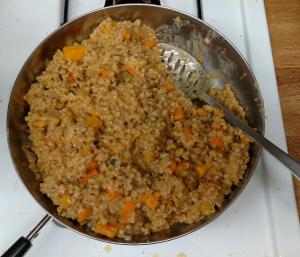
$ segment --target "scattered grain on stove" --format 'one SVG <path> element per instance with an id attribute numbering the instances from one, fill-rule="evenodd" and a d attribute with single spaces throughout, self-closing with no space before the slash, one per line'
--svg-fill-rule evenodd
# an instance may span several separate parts
<path id="1" fill-rule="evenodd" d="M 104 248 L 105 253 L 108 253 L 112 251 L 112 249 L 111 245 L 106 245 Z"/>

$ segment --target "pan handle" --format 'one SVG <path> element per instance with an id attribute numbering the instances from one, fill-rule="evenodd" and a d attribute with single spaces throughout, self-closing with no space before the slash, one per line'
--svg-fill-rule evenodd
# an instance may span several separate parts
<path id="1" fill-rule="evenodd" d="M 30 248 L 32 245 L 31 241 L 24 237 L 20 237 L 3 255 L 0 257 L 20 257 L 24 255 Z"/>
<path id="2" fill-rule="evenodd" d="M 38 236 L 38 232 L 51 220 L 51 216 L 47 214 L 43 217 L 43 218 L 26 237 L 21 237 L 0 257 L 20 257 L 24 255 L 30 248 L 32 245 L 31 241 Z"/>

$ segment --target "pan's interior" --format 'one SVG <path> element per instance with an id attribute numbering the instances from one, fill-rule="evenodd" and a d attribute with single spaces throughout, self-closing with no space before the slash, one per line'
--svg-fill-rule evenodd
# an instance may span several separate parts
<path id="1" fill-rule="evenodd" d="M 241 104 L 245 109 L 249 125 L 256 128 L 263 133 L 264 129 L 264 117 L 263 102 L 255 79 L 249 67 L 231 44 L 221 35 L 209 26 L 197 19 L 177 11 L 157 6 L 135 5 L 124 5 L 97 10 L 70 22 L 57 30 L 42 42 L 34 51 L 22 68 L 16 80 L 12 90 L 8 108 L 7 121 L 8 141 L 12 158 L 19 176 L 36 201 L 51 215 L 56 219 L 73 230 L 96 239 L 116 243 L 135 244 L 160 242 L 178 237 L 198 229 L 218 216 L 231 203 L 247 184 L 254 170 L 260 154 L 260 147 L 256 144 L 252 144 L 250 151 L 251 159 L 244 177 L 241 182 L 226 199 L 222 207 L 213 215 L 201 221 L 189 225 L 183 224 L 174 225 L 170 230 L 152 234 L 148 236 L 136 236 L 129 242 L 125 242 L 120 239 L 108 239 L 94 233 L 88 228 L 70 220 L 59 216 L 51 200 L 39 191 L 39 183 L 28 166 L 28 162 L 22 146 L 28 142 L 28 129 L 24 119 L 28 111 L 28 105 L 24 100 L 24 96 L 35 79 L 44 69 L 47 63 L 52 57 L 55 51 L 75 41 L 80 41 L 88 37 L 95 27 L 104 19 L 108 17 L 118 20 L 131 20 L 140 19 L 156 30 L 160 41 L 182 48 L 198 59 L 209 76 L 214 86 L 221 86 L 226 82 L 230 82 Z"/>

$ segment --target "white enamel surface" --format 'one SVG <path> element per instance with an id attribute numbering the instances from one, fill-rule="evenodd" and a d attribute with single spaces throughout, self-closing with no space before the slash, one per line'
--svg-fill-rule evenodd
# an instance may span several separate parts
<path id="1" fill-rule="evenodd" d="M 240 196 L 222 216 L 202 229 L 183 238 L 165 243 L 148 246 L 133 247 L 112 245 L 112 252 L 106 253 L 104 249 L 107 244 L 83 237 L 67 229 L 59 227 L 53 223 L 48 224 L 34 241 L 33 246 L 26 256 L 65 256 L 98 256 L 122 256 L 126 257 L 139 256 L 152 256 L 157 253 L 159 257 L 174 256 L 183 251 L 187 256 L 250 257 L 294 257 L 299 256 L 300 250 L 299 223 L 297 216 L 291 178 L 286 168 L 281 165 L 268 154 L 263 152 L 262 158 L 254 175 L 249 184 Z M 0 146 L 1 151 L 0 160 L 0 254 L 21 235 L 26 235 L 44 214 L 43 210 L 36 204 L 19 180 L 14 170 L 9 154 L 6 140 L 5 123 L 7 105 L 11 87 L 19 70 L 29 54 L 45 36 L 59 26 L 61 17 L 61 0 L 56 0 L 1 0 L 0 5 Z M 257 78 L 265 102 L 266 114 L 266 136 L 286 150 L 286 146 L 270 45 L 264 7 L 262 0 L 202 0 L 204 19 L 221 31 L 235 44 L 249 62 Z M 70 0 L 70 18 L 102 6 L 104 1 L 88 0 Z M 196 1 L 190 0 L 164 0 L 164 4 L 196 15 Z"/>

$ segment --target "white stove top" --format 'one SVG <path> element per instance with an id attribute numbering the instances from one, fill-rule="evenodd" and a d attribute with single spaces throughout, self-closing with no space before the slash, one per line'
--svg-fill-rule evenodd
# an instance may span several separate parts
<path id="1" fill-rule="evenodd" d="M 26 256 L 73 256 L 109 257 L 120 256 L 161 256 L 185 256 L 177 254 L 183 253 L 187 256 L 250 257 L 295 257 L 300 255 L 300 233 L 291 178 L 286 168 L 264 151 L 262 157 L 255 173 L 249 184 L 236 201 L 217 219 L 198 231 L 182 238 L 161 244 L 134 247 L 111 245 L 111 252 L 105 251 L 107 244 L 83 237 L 67 229 L 59 227 L 53 223 L 48 224 L 33 242 L 33 246 Z M 18 72 L 26 59 L 37 44 L 61 23 L 61 0 L 29 0 L 25 1 L 15 0 L 1 0 L 0 5 L 0 146 L 1 153 L 0 158 L 0 254 L 6 250 L 19 236 L 27 234 L 43 216 L 44 212 L 34 201 L 19 180 L 13 167 L 9 154 L 6 139 L 5 124 L 7 104 L 11 88 Z M 285 150 L 286 145 L 271 51 L 263 0 L 202 0 L 203 19 L 217 28 L 235 44 L 249 62 L 257 78 L 265 102 L 266 116 L 266 136 Z M 70 7 L 69 18 L 103 6 L 104 1 L 90 0 L 70 0 Z M 196 0 L 164 0 L 163 5 L 176 8 L 197 16 Z"/>

